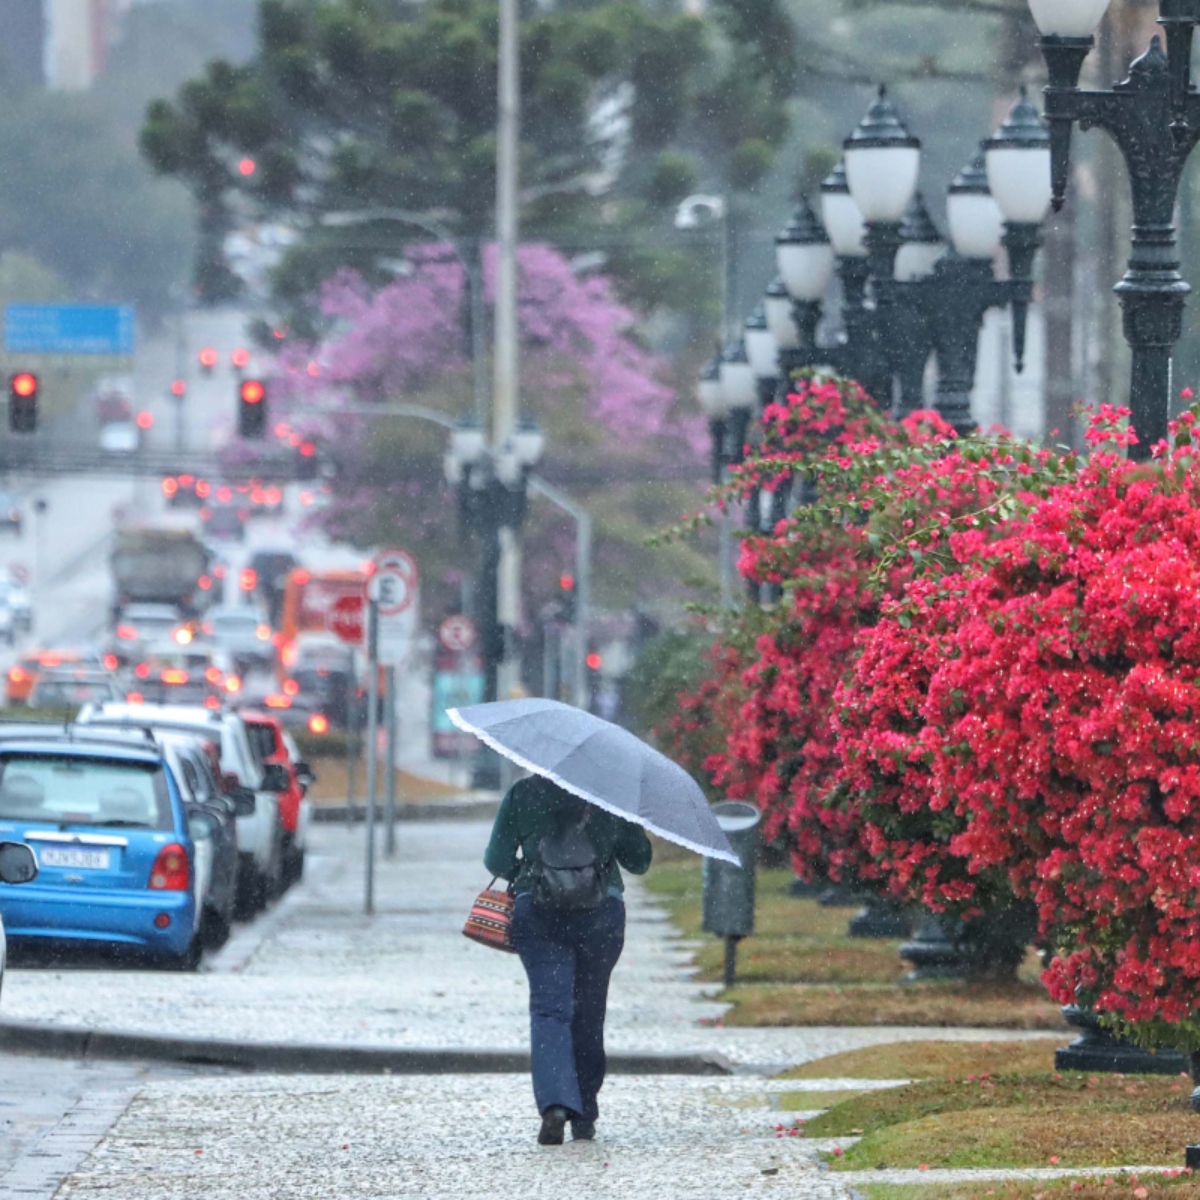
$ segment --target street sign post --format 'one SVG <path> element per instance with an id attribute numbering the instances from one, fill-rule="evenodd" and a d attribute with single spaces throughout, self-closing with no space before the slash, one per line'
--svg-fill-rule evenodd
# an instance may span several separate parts
<path id="1" fill-rule="evenodd" d="M 11 354 L 84 355 L 120 357 L 132 357 L 135 349 L 135 319 L 133 307 L 127 305 L 9 304 L 4 307 L 3 340 L 5 353 Z"/>
<path id="2" fill-rule="evenodd" d="M 375 832 L 378 771 L 378 750 L 377 746 L 379 695 L 379 669 L 378 650 L 379 606 L 374 597 L 369 597 L 367 607 L 368 706 L 366 828 L 366 859 L 364 912 L 369 916 L 374 914 Z"/>

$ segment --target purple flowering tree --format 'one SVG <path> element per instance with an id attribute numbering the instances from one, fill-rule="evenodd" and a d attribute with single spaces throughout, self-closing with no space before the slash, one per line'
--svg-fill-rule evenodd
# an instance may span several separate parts
<path id="1" fill-rule="evenodd" d="M 340 465 L 332 500 L 317 519 L 329 534 L 363 546 L 402 541 L 419 555 L 425 578 L 435 584 L 463 567 L 463 551 L 455 545 L 453 499 L 440 474 L 445 431 L 413 421 L 335 415 L 338 409 L 366 404 L 421 404 L 455 417 L 470 410 L 471 375 L 464 317 L 464 271 L 447 247 L 430 243 L 410 250 L 411 271 L 373 293 L 355 272 L 341 271 L 324 284 L 318 302 L 329 331 L 320 343 L 290 344 L 280 353 L 272 389 L 274 419 L 329 449 Z M 644 549 L 643 535 L 694 501 L 704 478 L 705 430 L 679 403 L 668 378 L 674 365 L 649 351 L 637 340 L 638 316 L 621 302 L 604 275 L 578 273 L 561 253 L 546 245 L 525 245 L 520 252 L 520 322 L 522 338 L 522 410 L 538 418 L 549 434 L 545 472 L 590 505 L 598 520 L 598 598 L 622 606 L 659 595 L 673 572 L 696 575 L 700 563 L 670 563 Z M 534 504 L 527 539 L 530 613 L 571 560 L 571 532 L 554 512 Z M 484 294 L 489 314 L 493 298 L 495 253 L 490 247 L 484 254 Z"/>

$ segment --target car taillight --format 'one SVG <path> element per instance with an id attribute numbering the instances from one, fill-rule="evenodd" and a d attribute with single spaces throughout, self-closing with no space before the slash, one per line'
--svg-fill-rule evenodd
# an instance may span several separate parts
<path id="1" fill-rule="evenodd" d="M 104 656 L 103 660 L 103 664 L 106 669 L 110 671 L 115 671 L 119 666 L 119 660 L 116 655 L 109 653 Z"/>
<path id="2" fill-rule="evenodd" d="M 218 564 L 213 571 L 215 578 L 219 580 L 224 580 L 226 576 L 227 572 L 226 566 L 222 564 Z"/>
<path id="3" fill-rule="evenodd" d="M 122 624 L 117 626 L 115 633 L 118 639 L 125 640 L 136 640 L 137 636 L 137 631 L 135 627 L 127 624 Z"/>
<path id="4" fill-rule="evenodd" d="M 176 480 L 168 478 L 162 481 L 162 491 L 167 498 L 171 498 L 177 495 L 179 489 L 179 485 Z"/>
<path id="5" fill-rule="evenodd" d="M 295 679 L 286 679 L 282 686 L 282 690 L 285 695 L 292 696 L 298 695 L 300 691 L 300 685 Z"/>
<path id="6" fill-rule="evenodd" d="M 198 580 L 198 586 L 201 591 L 209 591 L 212 587 L 212 580 L 210 576 L 206 575 L 202 575 Z"/>
<path id="7" fill-rule="evenodd" d="M 248 592 L 254 591 L 257 585 L 257 574 L 255 570 L 251 568 L 246 568 L 241 571 L 240 576 L 240 586 L 241 590 Z"/>
<path id="8" fill-rule="evenodd" d="M 178 478 L 179 485 L 188 488 L 192 487 L 195 481 L 193 476 L 185 473 L 180 475 Z"/>
<path id="9" fill-rule="evenodd" d="M 226 486 L 218 487 L 217 496 L 218 501 L 222 503 L 228 503 L 232 500 L 233 492 L 231 488 Z"/>
<path id="10" fill-rule="evenodd" d="M 201 520 L 206 522 L 211 520 L 212 514 L 212 510 L 207 506 L 203 506 L 200 511 L 200 516 Z"/>
<path id="11" fill-rule="evenodd" d="M 148 663 L 140 663 L 135 668 L 134 672 L 136 677 L 143 680 L 148 679 L 150 672 L 150 668 Z"/>
<path id="12" fill-rule="evenodd" d="M 236 676 L 229 676 L 225 681 L 224 685 L 226 690 L 230 693 L 235 693 L 240 691 L 242 684 L 240 679 Z"/>
<path id="13" fill-rule="evenodd" d="M 214 666 L 209 666 L 205 672 L 205 678 L 207 682 L 219 684 L 222 679 L 222 673 L 220 669 Z"/>
<path id="14" fill-rule="evenodd" d="M 135 704 L 139 704 L 144 703 L 144 695 L 136 691 L 132 691 L 127 694 L 126 699 L 128 703 Z"/>
<path id="15" fill-rule="evenodd" d="M 269 694 L 265 700 L 265 704 L 268 708 L 275 709 L 286 709 L 291 707 L 291 698 L 285 695 L 277 694 Z"/>
<path id="16" fill-rule="evenodd" d="M 211 487 L 207 481 L 200 480 L 196 483 L 195 490 L 196 494 L 199 498 L 204 499 L 210 495 Z"/>
<path id="17" fill-rule="evenodd" d="M 20 683 L 25 682 L 28 678 L 27 672 L 19 666 L 14 666 L 9 670 L 8 675 L 9 680 L 14 683 Z"/>
<path id="18" fill-rule="evenodd" d="M 166 669 L 161 672 L 161 679 L 163 683 L 174 685 L 180 685 L 188 683 L 190 678 L 189 674 L 186 670 L 178 669 Z"/>
<path id="19" fill-rule="evenodd" d="M 219 698 L 215 696 L 208 696 L 205 701 L 205 707 L 212 710 L 219 710 L 221 706 L 221 703 Z"/>
<path id="20" fill-rule="evenodd" d="M 149 886 L 151 890 L 178 891 L 188 891 L 190 884 L 190 866 L 187 854 L 183 846 L 177 843 L 172 843 L 162 848 L 158 854 L 151 871 Z"/>
<path id="21" fill-rule="evenodd" d="M 256 628 L 256 636 L 258 640 L 267 641 L 271 639 L 272 632 L 269 625 L 265 624 L 259 624 Z"/>
<path id="22" fill-rule="evenodd" d="M 329 728 L 329 721 L 324 715 L 319 713 L 311 716 L 308 723 L 308 727 L 311 733 L 318 735 L 327 733 Z"/>

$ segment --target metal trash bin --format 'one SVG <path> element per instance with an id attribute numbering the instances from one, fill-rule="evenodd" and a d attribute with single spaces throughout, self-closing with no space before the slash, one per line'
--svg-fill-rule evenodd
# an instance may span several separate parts
<path id="1" fill-rule="evenodd" d="M 755 919 L 756 866 L 760 832 L 761 815 L 754 805 L 740 801 L 724 801 L 713 806 L 712 811 L 742 864 L 741 868 L 721 860 L 706 858 L 704 863 L 702 921 L 704 930 L 725 939 L 725 984 L 730 987 L 736 979 L 736 954 L 738 940 L 754 933 Z"/>

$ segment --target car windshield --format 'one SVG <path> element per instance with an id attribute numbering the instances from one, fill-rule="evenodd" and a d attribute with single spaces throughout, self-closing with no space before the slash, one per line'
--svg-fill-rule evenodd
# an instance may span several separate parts
<path id="1" fill-rule="evenodd" d="M 174 825 L 163 772 L 159 765 L 71 756 L 37 755 L 7 755 L 0 759 L 0 818 L 66 824 L 170 830 Z"/>

